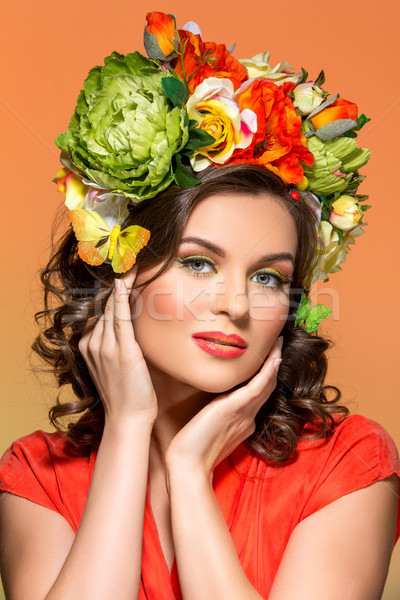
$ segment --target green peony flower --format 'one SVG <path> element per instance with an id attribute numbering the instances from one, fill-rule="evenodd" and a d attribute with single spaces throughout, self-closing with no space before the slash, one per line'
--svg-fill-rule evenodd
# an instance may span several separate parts
<path id="1" fill-rule="evenodd" d="M 151 198 L 171 184 L 174 179 L 174 157 L 187 143 L 189 135 L 189 124 L 185 107 L 173 105 L 164 93 L 161 82 L 164 77 L 170 75 L 169 71 L 159 70 L 152 61 L 137 52 L 124 55 L 114 52 L 104 59 L 104 67 L 96 66 L 90 71 L 78 98 L 76 108 L 69 124 L 69 131 L 56 136 L 56 145 L 63 151 L 64 161 L 68 162 L 67 154 L 77 169 L 98 185 L 136 200 Z"/>
<path id="2" fill-rule="evenodd" d="M 315 160 L 311 166 L 304 165 L 304 174 L 307 178 L 309 183 L 309 190 L 318 195 L 323 194 L 327 196 L 337 191 L 342 193 L 348 188 L 353 179 L 354 174 L 363 166 L 366 164 L 370 157 L 370 151 L 366 148 L 359 148 L 355 140 L 350 137 L 341 136 L 325 141 L 323 141 L 314 135 L 307 139 L 308 148 L 314 156 Z M 303 123 L 303 130 L 306 134 L 307 125 Z"/>

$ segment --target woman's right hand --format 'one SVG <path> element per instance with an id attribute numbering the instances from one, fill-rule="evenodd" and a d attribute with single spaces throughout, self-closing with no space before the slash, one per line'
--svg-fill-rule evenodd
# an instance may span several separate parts
<path id="1" fill-rule="evenodd" d="M 102 400 L 105 412 L 105 418 L 120 421 L 128 419 L 142 419 L 147 422 L 154 422 L 158 410 L 157 399 L 148 369 L 141 350 L 135 338 L 131 315 L 130 302 L 131 289 L 136 277 L 138 267 L 136 265 L 124 276 L 115 280 L 120 285 L 120 289 L 114 288 L 107 302 L 104 313 L 96 320 L 97 316 L 89 319 L 78 346 Z"/>

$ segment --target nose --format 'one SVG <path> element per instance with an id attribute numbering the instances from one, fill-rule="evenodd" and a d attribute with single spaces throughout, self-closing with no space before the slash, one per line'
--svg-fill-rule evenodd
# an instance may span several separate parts
<path id="1" fill-rule="evenodd" d="M 231 320 L 242 320 L 249 317 L 249 302 L 246 282 L 243 277 L 238 275 L 233 278 L 220 281 L 216 283 L 215 293 L 211 303 L 211 311 L 216 315 L 223 313 L 227 314 Z"/>

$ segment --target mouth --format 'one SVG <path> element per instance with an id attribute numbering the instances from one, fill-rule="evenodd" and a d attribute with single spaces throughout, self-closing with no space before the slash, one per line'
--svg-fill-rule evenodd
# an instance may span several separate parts
<path id="1" fill-rule="evenodd" d="M 235 358 L 240 357 L 246 350 L 246 348 L 242 348 L 230 343 L 217 342 L 215 339 L 209 339 L 201 337 L 196 337 L 192 336 L 193 341 L 196 343 L 199 348 L 207 353 L 224 359 Z"/>
<path id="2" fill-rule="evenodd" d="M 192 335 L 193 338 L 198 339 L 202 339 L 209 342 L 220 345 L 225 346 L 230 346 L 236 348 L 245 349 L 247 348 L 247 344 L 241 337 L 234 334 L 229 335 L 222 332 L 199 332 Z"/>
<path id="3" fill-rule="evenodd" d="M 203 337 L 198 339 L 204 339 L 204 340 L 219 344 L 221 345 L 232 346 L 237 348 L 239 347 L 241 347 L 236 344 L 230 343 L 225 341 L 219 340 L 215 338 L 209 338 Z"/>

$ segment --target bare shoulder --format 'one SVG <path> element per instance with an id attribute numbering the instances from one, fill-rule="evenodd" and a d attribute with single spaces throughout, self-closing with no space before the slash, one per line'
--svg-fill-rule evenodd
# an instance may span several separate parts
<path id="1" fill-rule="evenodd" d="M 326 600 L 337 600 L 346 597 L 356 600 L 380 600 L 386 580 L 395 539 L 399 504 L 399 477 L 394 474 L 341 497 L 313 513 L 298 524 L 291 535 L 278 571 L 270 596 L 270 600 L 288 600 L 294 597 L 298 600 L 316 600 L 322 597 Z"/>
<path id="2" fill-rule="evenodd" d="M 75 533 L 64 517 L 57 512 L 19 496 L 3 491 L 0 495 L 0 560 L 1 574 L 6 597 L 15 600 L 20 600 L 28 598 L 32 600 L 43 600 L 58 575 L 74 541 Z"/>

